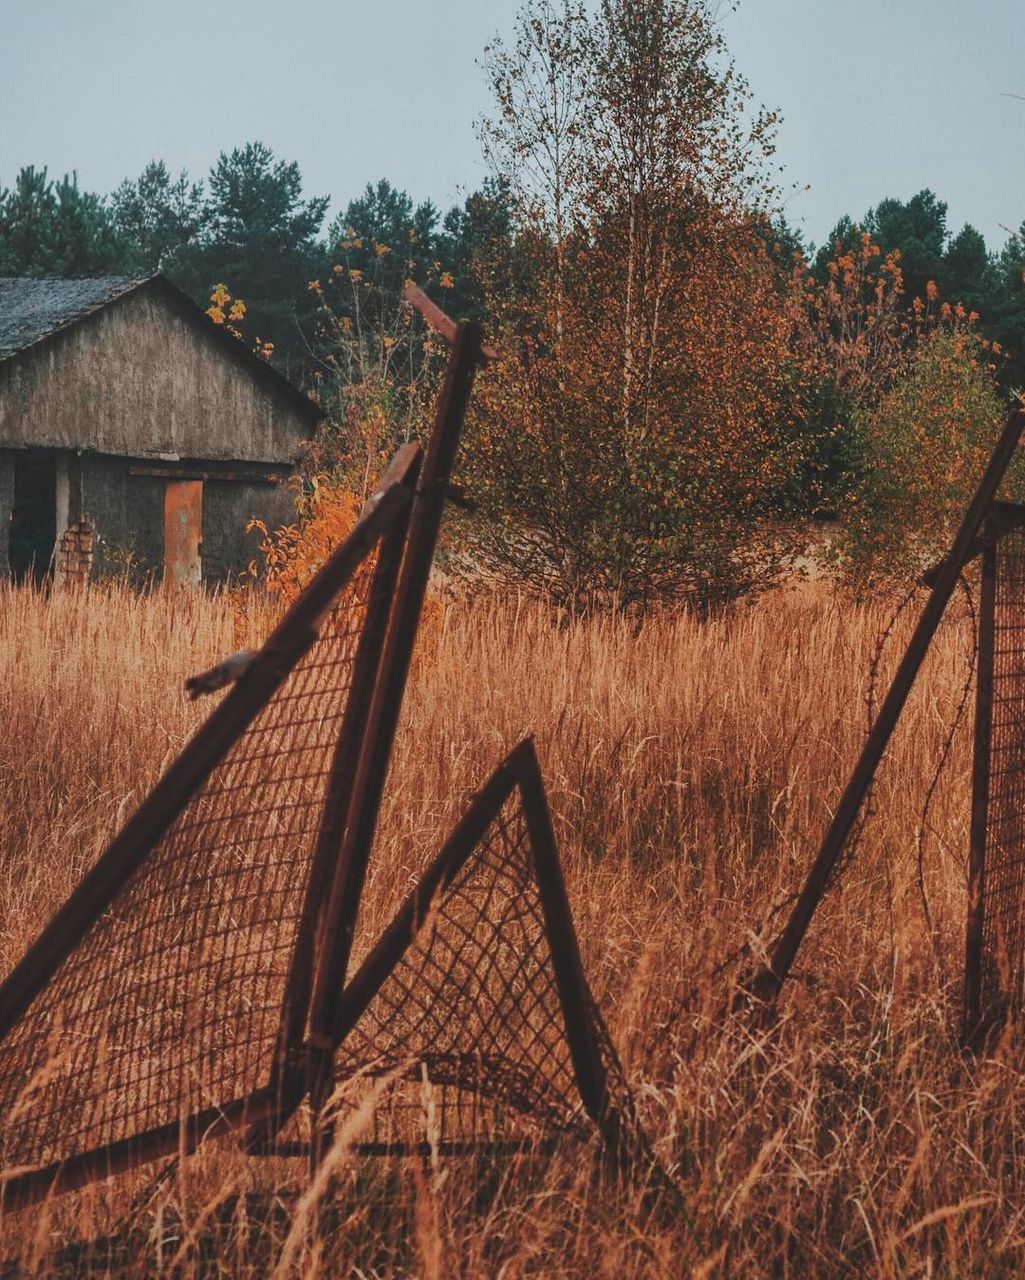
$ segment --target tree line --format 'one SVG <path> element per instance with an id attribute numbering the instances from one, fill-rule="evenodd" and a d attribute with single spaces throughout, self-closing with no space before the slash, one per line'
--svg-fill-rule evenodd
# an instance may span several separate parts
<path id="1" fill-rule="evenodd" d="M 399 292 L 404 274 L 425 279 L 447 275 L 460 282 L 454 304 L 461 311 L 481 307 L 469 267 L 476 241 L 509 218 L 508 209 L 489 186 L 443 216 L 431 202 L 418 202 L 385 179 L 368 186 L 329 221 L 329 196 L 306 196 L 299 163 L 276 158 L 270 148 L 257 140 L 221 153 L 205 179 L 194 182 L 184 170 L 175 177 L 161 159 L 148 164 L 137 178 L 126 179 L 107 196 L 81 189 L 76 173 L 53 179 L 45 167 L 23 167 L 6 189 L 0 181 L 0 276 L 93 276 L 105 274 L 146 275 L 162 271 L 205 308 L 215 285 L 221 282 L 246 303 L 250 330 L 274 345 L 275 359 L 300 381 L 310 376 L 310 353 L 316 349 L 316 299 L 311 297 L 309 282 L 329 276 L 342 240 L 361 240 L 367 268 L 375 245 L 397 246 L 394 274 Z"/>

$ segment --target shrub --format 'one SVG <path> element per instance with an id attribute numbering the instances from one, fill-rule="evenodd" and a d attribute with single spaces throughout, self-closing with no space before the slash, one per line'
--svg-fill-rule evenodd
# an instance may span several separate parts
<path id="1" fill-rule="evenodd" d="M 922 337 L 903 371 L 877 405 L 857 411 L 853 423 L 860 442 L 862 467 L 835 549 L 835 565 L 844 577 L 863 588 L 898 579 L 910 580 L 945 554 L 997 438 L 1006 410 L 997 389 L 985 344 L 969 328 L 944 326 Z"/>

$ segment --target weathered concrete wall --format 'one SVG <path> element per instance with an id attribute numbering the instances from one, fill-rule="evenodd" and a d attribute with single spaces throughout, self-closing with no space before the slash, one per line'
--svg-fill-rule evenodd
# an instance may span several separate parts
<path id="1" fill-rule="evenodd" d="M 97 537 L 95 571 L 101 573 L 117 572 L 129 562 L 140 576 L 149 573 L 161 577 L 163 561 L 163 505 L 164 483 L 159 478 L 131 476 L 128 470 L 137 460 L 84 453 L 80 461 L 81 489 L 81 512 L 76 514 L 89 516 L 94 523 Z"/>
<path id="2" fill-rule="evenodd" d="M 0 449 L 0 576 L 7 577 L 9 572 L 9 524 L 13 507 L 14 483 L 14 459 L 10 452 Z"/>
<path id="3" fill-rule="evenodd" d="M 273 486 L 240 482 L 209 481 L 203 484 L 203 531 L 202 564 L 204 581 L 219 581 L 244 571 L 251 560 L 261 560 L 257 550 L 260 539 L 258 532 L 245 532 L 249 520 L 254 517 L 262 520 L 271 529 L 294 522 L 296 517 L 292 492 L 287 485 Z"/>
<path id="4" fill-rule="evenodd" d="M 163 577 L 165 480 L 157 476 L 131 475 L 132 468 L 149 464 L 149 460 L 86 453 L 69 458 L 69 518 L 76 521 L 87 515 L 94 523 L 96 534 L 95 574 L 119 573 L 129 567 L 134 580 Z M 251 560 L 258 559 L 259 534 L 246 532 L 246 524 L 255 516 L 272 529 L 295 521 L 293 495 L 290 486 L 235 480 L 203 482 L 202 571 L 204 582 L 220 581 L 243 573 Z M 15 451 L 0 449 L 0 577 L 9 576 L 8 529 L 13 504 Z M 183 460 L 183 467 L 203 468 L 201 461 Z"/>
<path id="5" fill-rule="evenodd" d="M 115 571 L 129 556 L 136 574 L 162 576 L 164 547 L 164 481 L 157 477 L 130 475 L 130 470 L 140 460 L 83 455 L 81 462 L 81 512 L 94 520 L 98 537 L 96 572 Z M 256 516 L 273 529 L 296 519 L 292 494 L 287 485 L 280 486 L 239 481 L 207 481 L 203 483 L 202 546 L 202 577 L 208 583 L 239 575 L 257 555 L 258 535 L 245 532 L 248 521 Z"/>
<path id="6" fill-rule="evenodd" d="M 79 449 L 143 459 L 165 454 L 202 459 L 292 463 L 310 426 L 281 390 L 241 364 L 212 337 L 184 317 L 158 290 L 143 289 L 112 304 L 44 343 L 0 364 L 0 448 L 28 446 Z"/>

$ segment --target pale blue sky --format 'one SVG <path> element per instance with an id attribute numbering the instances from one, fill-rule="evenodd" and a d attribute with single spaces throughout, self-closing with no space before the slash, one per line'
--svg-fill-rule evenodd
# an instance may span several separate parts
<path id="1" fill-rule="evenodd" d="M 331 194 L 335 209 L 380 175 L 446 208 L 485 176 L 472 125 L 489 100 L 477 58 L 488 37 L 511 28 L 516 0 L 330 0 L 241 0 L 0 0 L 0 183 L 7 185 L 23 163 L 47 164 L 53 174 L 77 168 L 83 185 L 104 192 L 157 156 L 199 178 L 222 150 L 257 137 L 301 166 L 309 194 Z M 728 45 L 759 100 L 784 112 L 778 152 L 788 180 L 812 189 L 792 194 L 787 211 L 811 239 L 821 240 L 842 212 L 858 215 L 887 194 L 905 198 L 927 185 L 950 204 L 950 225 L 975 222 L 993 248 L 1025 218 L 1025 103 L 1000 93 L 1025 93 L 1025 4 L 1016 0 L 744 0 L 735 14 L 722 6 Z"/>

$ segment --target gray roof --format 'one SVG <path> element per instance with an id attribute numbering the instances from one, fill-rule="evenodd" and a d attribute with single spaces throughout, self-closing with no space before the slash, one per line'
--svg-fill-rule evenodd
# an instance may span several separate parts
<path id="1" fill-rule="evenodd" d="M 247 369 L 252 376 L 277 389 L 312 424 L 324 416 L 323 410 L 270 363 L 262 359 L 223 328 L 218 328 L 195 302 L 161 273 L 147 277 L 109 276 L 86 278 L 0 278 L 0 364 L 19 356 L 29 348 L 46 341 L 127 294 L 144 289 L 157 293 L 191 324 L 200 328 L 208 340 L 219 344 L 229 357 Z"/>
<path id="2" fill-rule="evenodd" d="M 10 356 L 76 322 L 89 313 L 103 307 L 141 282 L 138 278 L 126 276 L 105 276 L 92 278 L 0 278 L 0 359 Z"/>

